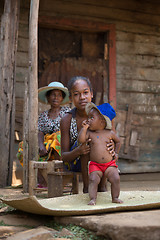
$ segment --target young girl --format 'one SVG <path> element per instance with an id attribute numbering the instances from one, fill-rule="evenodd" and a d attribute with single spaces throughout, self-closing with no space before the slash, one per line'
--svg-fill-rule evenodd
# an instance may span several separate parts
<path id="1" fill-rule="evenodd" d="M 82 122 L 87 119 L 87 115 L 85 111 L 85 107 L 87 103 L 91 102 L 93 95 L 92 87 L 89 79 L 81 76 L 77 76 L 72 78 L 68 83 L 68 89 L 70 94 L 70 98 L 75 107 L 61 119 L 61 127 L 60 125 L 61 133 L 61 145 L 62 159 L 67 166 L 69 170 L 74 171 L 80 172 L 80 170 L 82 174 L 83 186 L 83 192 L 86 193 L 88 192 L 88 165 L 90 148 L 88 144 L 84 143 L 79 145 L 77 139 L 82 126 Z M 113 141 L 110 143 L 105 145 L 113 156 L 115 153 L 113 149 L 114 145 Z"/>

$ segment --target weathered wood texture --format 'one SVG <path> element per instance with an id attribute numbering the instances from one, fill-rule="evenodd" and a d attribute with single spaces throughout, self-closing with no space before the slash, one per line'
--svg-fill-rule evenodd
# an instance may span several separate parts
<path id="1" fill-rule="evenodd" d="M 103 98 L 105 97 L 103 93 L 103 89 L 104 87 L 103 82 L 105 79 L 105 75 L 107 75 L 107 71 L 105 63 L 105 61 L 101 59 L 89 60 L 85 58 L 77 58 L 79 59 L 73 58 L 66 58 L 60 62 L 58 61 L 53 62 L 49 64 L 43 73 L 40 79 L 40 84 L 43 86 L 47 85 L 52 81 L 57 81 L 57 79 L 65 84 L 66 86 L 69 79 L 73 76 L 86 76 L 90 78 L 91 79 L 92 77 L 92 83 L 94 96 L 93 100 L 94 102 L 98 93 L 101 93 L 98 103 L 101 104 L 103 103 Z M 106 86 L 106 93 L 108 93 L 108 86 Z"/>
<path id="2" fill-rule="evenodd" d="M 74 1 L 54 0 L 40 0 L 40 6 L 39 19 L 45 16 L 50 18 L 55 17 L 59 17 L 77 19 L 81 19 L 87 23 L 87 20 L 97 21 L 107 24 L 115 24 L 116 30 L 116 73 L 117 95 L 117 117 L 116 124 L 120 123 L 121 127 L 125 124 L 129 105 L 132 104 L 133 110 L 130 129 L 131 127 L 130 137 L 136 139 L 134 130 L 138 133 L 136 143 L 139 148 L 137 152 L 139 158 L 135 161 L 129 163 L 129 159 L 119 160 L 119 166 L 122 172 L 139 172 L 160 171 L 160 162 L 159 158 L 160 154 L 160 142 L 159 138 L 160 134 L 160 76 L 159 72 L 160 68 L 160 29 L 159 25 L 160 19 L 160 4 L 157 0 L 141 1 L 132 0 L 128 1 L 124 0 L 119 1 L 117 0 L 108 1 L 102 0 L 80 0 Z M 21 2 L 21 10 L 19 32 L 18 57 L 17 62 L 18 66 L 17 70 L 16 95 L 16 102 L 18 107 L 16 107 L 16 122 L 17 130 L 22 116 L 20 103 L 24 95 L 24 80 L 27 73 L 28 47 L 28 16 L 30 4 L 30 0 L 26 0 Z M 124 133 L 122 137 L 125 143 Z M 125 117 L 121 118 L 122 114 Z M 123 132 L 124 128 L 120 130 Z"/>
<path id="3" fill-rule="evenodd" d="M 12 178 L 12 173 L 14 150 L 14 141 L 15 111 L 15 91 L 14 93 L 15 85 L 15 71 L 16 63 L 15 59 L 17 47 L 18 31 L 19 9 L 20 4 L 19 0 L 6 0 L 4 6 L 4 12 L 1 19 L 1 27 L 0 56 L 0 117 L 1 115 L 0 123 L 1 121 L 0 128 L 0 150 L 1 154 L 0 161 L 0 186 L 3 187 L 11 184 Z"/>
<path id="4" fill-rule="evenodd" d="M 160 162 L 159 158 L 160 154 L 159 145 L 160 127 L 160 109 L 159 105 L 160 101 L 160 76 L 159 72 L 160 64 L 160 30 L 159 26 L 160 16 L 160 4 L 156 1 L 139 2 L 132 0 L 128 2 L 125 0 L 120 1 L 114 0 L 112 2 L 104 1 L 99 1 L 83 0 L 81 1 L 54 1 L 54 3 L 48 0 L 48 6 L 41 0 L 40 9 L 40 14 L 39 18 L 46 16 L 50 17 L 59 15 L 65 17 L 69 17 L 77 19 L 100 21 L 104 23 L 114 23 L 116 28 L 116 58 L 117 108 L 117 112 L 122 111 L 125 116 L 122 122 L 118 113 L 117 115 L 116 124 L 127 124 L 127 118 L 128 106 L 132 104 L 132 116 L 128 131 L 127 140 L 128 144 L 126 146 L 126 137 L 125 133 L 121 136 L 123 143 L 120 156 L 126 160 L 119 160 L 119 168 L 124 172 L 140 171 L 160 171 Z M 128 147 L 128 154 L 124 153 Z"/>
<path id="5" fill-rule="evenodd" d="M 28 127 L 29 137 L 28 141 L 29 143 L 29 160 L 37 160 L 38 156 L 38 129 L 37 125 L 38 117 L 38 20 L 39 4 L 39 0 L 36 1 L 36 2 L 32 0 L 31 3 L 30 11 L 29 32 L 29 67 L 28 96 L 29 97 L 28 104 L 29 123 Z M 34 147 L 33 145 L 34 142 Z"/>

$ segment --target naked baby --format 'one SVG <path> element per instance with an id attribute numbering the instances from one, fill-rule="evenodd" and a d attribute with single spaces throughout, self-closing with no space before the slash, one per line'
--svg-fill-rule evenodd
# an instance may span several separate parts
<path id="1" fill-rule="evenodd" d="M 106 148 L 106 143 L 112 139 L 115 144 L 115 153 L 118 154 L 120 149 L 120 140 L 114 131 L 111 130 L 112 128 L 111 120 L 116 116 L 115 112 L 111 105 L 107 103 L 97 106 L 93 103 L 88 103 L 86 106 L 86 112 L 88 116 L 88 120 L 83 121 L 81 130 L 79 134 L 78 139 L 79 143 L 83 143 L 89 140 L 90 142 L 90 151 L 89 174 L 89 193 L 90 201 L 88 205 L 96 205 L 97 191 L 98 185 L 102 179 L 103 183 L 107 178 L 111 185 L 111 194 L 113 203 L 123 203 L 123 201 L 119 199 L 120 189 L 120 178 L 116 161 L 112 159 L 112 156 Z"/>

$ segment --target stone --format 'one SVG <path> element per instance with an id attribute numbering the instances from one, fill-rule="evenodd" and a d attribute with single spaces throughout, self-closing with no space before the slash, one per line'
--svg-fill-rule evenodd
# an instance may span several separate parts
<path id="1" fill-rule="evenodd" d="M 41 217 L 38 216 L 40 215 L 31 215 L 27 213 L 21 212 L 16 213 L 18 214 L 13 214 L 13 213 L 11 214 L 7 213 L 9 214 L 1 215 L 0 218 L 0 222 L 3 221 L 5 225 L 22 226 L 38 227 L 39 226 L 44 224 L 45 222 L 46 224 L 46 220 L 45 216 Z"/>
<path id="2" fill-rule="evenodd" d="M 9 237 L 10 236 L 18 232 L 19 232 L 23 231 L 27 229 L 26 227 L 22 227 L 10 226 L 0 226 L 0 239 L 3 238 Z"/>
<path id="3" fill-rule="evenodd" d="M 54 239 L 54 234 L 58 232 L 57 231 L 50 228 L 44 227 L 41 226 L 41 227 L 36 228 L 29 230 L 21 232 L 15 234 L 10 237 L 7 238 L 7 240 L 23 240 L 21 239 L 26 240 L 39 240 L 39 239 L 43 240 Z"/>
<path id="4" fill-rule="evenodd" d="M 8 206 L 4 207 L 0 209 L 0 213 L 4 213 L 7 212 L 8 208 Z"/>
<path id="5" fill-rule="evenodd" d="M 63 237 L 68 236 L 75 236 L 68 230 L 69 229 L 63 228 L 60 233 L 58 233 L 59 238 L 60 237 L 62 237 L 65 236 Z"/>
<path id="6" fill-rule="evenodd" d="M 54 217 L 55 222 L 62 224 L 68 224 L 68 223 L 77 225 L 83 227 L 88 230 L 96 232 L 96 235 L 103 236 L 108 239 L 121 240 L 149 240 L 151 239 L 156 240 L 160 240 L 160 210 L 148 210 L 146 211 L 122 212 L 103 214 L 94 215 L 86 216 L 61 217 Z"/>

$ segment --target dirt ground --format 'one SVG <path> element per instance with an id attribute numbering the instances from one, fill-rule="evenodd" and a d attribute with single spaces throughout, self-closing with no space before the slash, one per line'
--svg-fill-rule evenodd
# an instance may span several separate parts
<path id="1" fill-rule="evenodd" d="M 140 211 L 134 211 L 117 213 L 109 214 L 102 214 L 86 216 L 61 217 L 39 216 L 18 211 L 8 212 L 8 207 L 4 207 L 0 209 L 0 239 L 34 239 L 56 239 L 58 238 L 53 238 L 53 232 L 51 238 L 51 229 L 44 227 L 45 224 L 51 222 L 63 224 L 74 224 L 78 226 L 81 226 L 94 232 L 99 235 L 104 238 L 96 238 L 94 239 L 122 240 L 120 239 L 131 240 L 140 239 L 151 240 L 160 240 L 160 209 Z M 121 190 L 124 191 L 145 190 L 146 191 L 160 191 L 160 173 L 149 173 L 147 174 L 131 174 L 121 175 Z M 4 188 L 0 190 L 0 196 L 13 195 L 18 195 L 22 194 L 22 188 Z M 32 233 L 30 229 L 30 237 L 25 238 L 23 234 L 26 234 L 27 228 L 32 228 Z M 70 235 L 70 239 L 86 239 L 84 238 L 76 238 Z M 61 240 L 67 234 L 65 233 L 60 236 Z M 80 183 L 80 192 L 82 192 L 82 183 Z M 110 186 L 108 184 L 108 191 L 110 190 Z M 37 235 L 38 231 L 41 235 Z M 92 237 L 87 239 L 93 239 Z"/>

